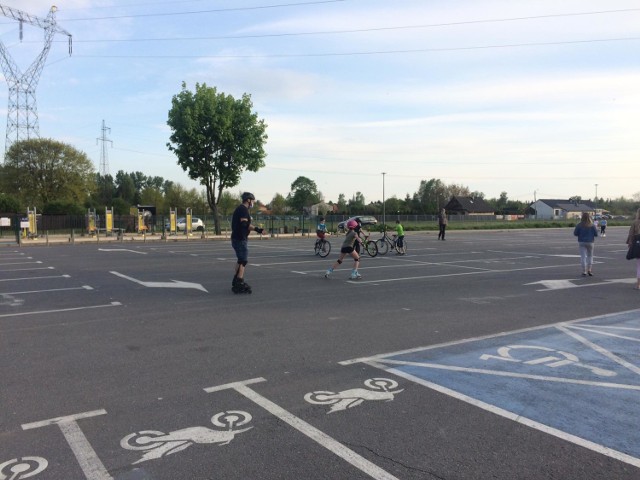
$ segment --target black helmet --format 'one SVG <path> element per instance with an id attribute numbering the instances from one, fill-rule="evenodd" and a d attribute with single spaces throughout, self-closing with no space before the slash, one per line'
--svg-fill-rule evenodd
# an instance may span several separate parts
<path id="1" fill-rule="evenodd" d="M 248 192 L 244 192 L 241 197 L 243 203 L 247 201 L 247 200 L 251 200 L 255 201 L 255 197 L 252 193 Z"/>

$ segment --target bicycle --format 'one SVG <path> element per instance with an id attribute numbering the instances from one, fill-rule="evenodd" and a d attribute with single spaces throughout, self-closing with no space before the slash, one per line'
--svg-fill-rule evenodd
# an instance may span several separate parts
<path id="1" fill-rule="evenodd" d="M 331 252 L 331 246 L 330 242 L 323 238 L 318 238 L 315 243 L 314 249 L 314 253 L 322 258 L 326 257 Z"/>
<path id="2" fill-rule="evenodd" d="M 369 240 L 370 234 L 366 234 L 365 232 L 361 230 L 364 237 L 361 242 L 364 249 L 370 257 L 375 257 L 378 253 L 378 248 L 375 240 Z"/>
<path id="3" fill-rule="evenodd" d="M 393 238 L 393 245 L 398 255 L 405 255 L 407 250 L 407 244 L 406 237 L 402 237 L 402 245 L 398 245 L 398 240 L 396 235 L 394 235 Z"/>
<path id="4" fill-rule="evenodd" d="M 376 241 L 376 244 L 378 251 L 381 255 L 385 255 L 389 250 L 390 247 L 393 251 L 395 249 L 398 254 L 402 255 L 406 254 L 406 236 L 402 242 L 402 246 L 398 246 L 397 238 L 396 234 L 390 237 L 385 229 L 381 238 Z"/>

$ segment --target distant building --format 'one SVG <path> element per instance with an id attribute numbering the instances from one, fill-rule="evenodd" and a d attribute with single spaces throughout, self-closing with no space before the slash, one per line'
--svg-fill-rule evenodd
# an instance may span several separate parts
<path id="1" fill-rule="evenodd" d="M 315 216 L 321 215 L 332 214 L 336 212 L 337 208 L 335 205 L 331 205 L 323 202 L 316 204 L 312 205 L 309 210 L 310 215 Z"/>
<path id="2" fill-rule="evenodd" d="M 481 198 L 453 196 L 444 208 L 449 215 L 483 216 L 488 217 L 495 217 L 495 213 L 492 207 Z"/>
<path id="3" fill-rule="evenodd" d="M 530 205 L 527 209 L 527 214 L 530 218 L 558 220 L 561 219 L 580 219 L 583 212 L 594 214 L 596 210 L 594 204 L 590 201 L 574 201 L 567 199 L 540 199 Z"/>

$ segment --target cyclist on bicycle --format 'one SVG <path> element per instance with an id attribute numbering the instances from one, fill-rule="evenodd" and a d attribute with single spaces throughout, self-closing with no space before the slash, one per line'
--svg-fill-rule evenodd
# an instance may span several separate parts
<path id="1" fill-rule="evenodd" d="M 399 220 L 396 220 L 396 242 L 399 248 L 403 246 L 404 234 L 404 229 L 402 225 Z"/>
<path id="2" fill-rule="evenodd" d="M 320 216 L 317 226 L 316 234 L 319 239 L 324 240 L 326 235 L 327 229 L 325 222 L 325 218 Z"/>

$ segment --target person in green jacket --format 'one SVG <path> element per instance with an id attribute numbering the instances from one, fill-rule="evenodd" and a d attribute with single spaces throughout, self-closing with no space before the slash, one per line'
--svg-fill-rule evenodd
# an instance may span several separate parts
<path id="1" fill-rule="evenodd" d="M 399 220 L 396 220 L 396 228 L 395 226 L 396 232 L 396 242 L 399 247 L 403 247 L 404 236 L 405 236 L 403 227 Z"/>

